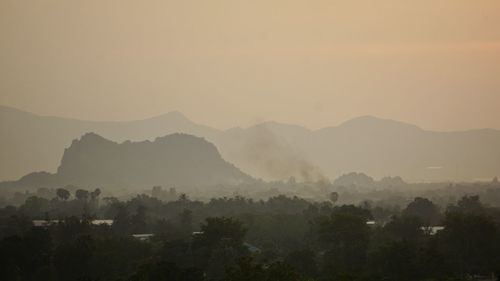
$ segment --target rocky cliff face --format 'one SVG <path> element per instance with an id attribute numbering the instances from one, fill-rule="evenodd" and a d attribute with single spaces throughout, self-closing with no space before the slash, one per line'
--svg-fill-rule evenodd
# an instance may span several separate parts
<path id="1" fill-rule="evenodd" d="M 184 134 L 174 134 L 158 138 L 153 141 L 133 142 L 127 141 L 119 144 L 108 140 L 92 133 L 88 133 L 78 140 L 73 141 L 72 145 L 66 149 L 57 173 L 58 177 L 64 181 L 79 184 L 121 184 L 147 186 L 156 185 L 189 185 L 202 186 L 218 184 L 234 184 L 248 181 L 252 179 L 229 163 L 223 160 L 215 146 L 202 138 Z"/>
<path id="2" fill-rule="evenodd" d="M 251 177 L 245 174 L 231 164 L 222 159 L 218 151 L 214 145 L 201 138 L 185 134 L 174 134 L 158 138 L 153 141 L 133 142 L 128 141 L 121 143 L 113 142 L 93 133 L 87 133 L 79 139 L 72 142 L 71 146 L 66 149 L 56 174 L 34 173 L 24 177 L 17 183 L 21 185 L 51 184 L 51 183 L 60 185 L 71 184 L 83 186 L 94 185 L 104 186 L 108 185 L 123 186 L 150 187 L 154 185 L 197 186 L 206 186 L 220 184 L 234 184 L 251 181 Z"/>

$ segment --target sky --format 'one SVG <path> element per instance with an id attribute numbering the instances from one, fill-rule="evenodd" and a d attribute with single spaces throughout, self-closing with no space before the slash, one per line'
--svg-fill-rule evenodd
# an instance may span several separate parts
<path id="1" fill-rule="evenodd" d="M 314 129 L 338 124 L 353 117 L 371 115 L 408 122 L 432 130 L 462 130 L 476 128 L 500 128 L 500 0 L 431 0 L 409 1 L 402 0 L 358 1 L 315 0 L 301 1 L 290 0 L 134 1 L 1 0 L 0 5 L 0 105 L 10 106 L 40 114 L 92 120 L 128 120 L 141 119 L 173 111 L 180 111 L 195 121 L 218 128 L 249 125 L 271 120 L 302 125 Z"/>

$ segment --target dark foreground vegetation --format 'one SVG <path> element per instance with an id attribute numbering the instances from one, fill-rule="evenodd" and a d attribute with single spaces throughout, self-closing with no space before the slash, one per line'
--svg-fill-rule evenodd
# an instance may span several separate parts
<path id="1" fill-rule="evenodd" d="M 227 198 L 215 198 L 208 202 L 193 201 L 181 194 L 177 199 L 167 202 L 143 194 L 124 202 L 112 197 L 100 198 L 100 189 L 89 192 L 80 189 L 75 195 L 61 188 L 54 199 L 46 199 L 35 196 L 30 197 L 19 207 L 8 206 L 0 209 L 0 268 L 2 280 L 184 280 L 188 281 L 211 280 L 229 281 L 334 280 L 494 280 L 500 270 L 500 209 L 482 204 L 478 196 L 466 196 L 447 206 L 438 206 L 428 199 L 417 197 L 409 204 L 400 208 L 376 207 L 367 202 L 356 205 L 335 206 L 336 197 L 329 201 L 312 203 L 296 197 L 277 196 L 261 202 L 241 197 Z M 97 225 L 93 219 L 113 219 L 113 223 Z M 44 220 L 44 224 L 32 225 L 35 220 Z"/>

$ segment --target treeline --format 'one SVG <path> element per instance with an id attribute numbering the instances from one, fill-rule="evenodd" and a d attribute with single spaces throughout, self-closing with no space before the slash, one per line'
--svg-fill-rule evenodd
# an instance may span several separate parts
<path id="1" fill-rule="evenodd" d="M 444 208 L 450 204 L 456 203 L 459 198 L 466 195 L 474 194 L 479 195 L 485 204 L 500 207 L 500 184 L 497 178 L 489 182 L 451 183 L 447 182 L 435 183 L 406 183 L 397 177 L 392 178 L 388 177 L 377 181 L 366 175 L 357 173 L 351 173 L 341 176 L 332 183 L 327 180 L 322 180 L 315 182 L 297 182 L 294 178 L 284 181 L 275 181 L 271 182 L 257 181 L 250 183 L 231 185 L 216 185 L 205 188 L 189 186 L 168 187 L 164 189 L 160 186 L 142 189 L 138 187 L 127 189 L 119 187 L 102 187 L 103 193 L 98 195 L 103 199 L 112 199 L 116 197 L 123 201 L 127 201 L 139 194 L 143 193 L 164 201 L 175 201 L 183 193 L 203 202 L 209 201 L 213 198 L 240 196 L 257 200 L 264 200 L 281 195 L 292 197 L 305 198 L 309 201 L 321 201 L 330 200 L 332 192 L 338 195 L 338 204 L 357 204 L 368 199 L 377 205 L 405 207 L 414 197 L 422 197 L 430 199 L 436 204 Z M 20 206 L 30 197 L 45 199 L 39 202 L 48 207 L 48 202 L 57 197 L 57 192 L 67 190 L 70 196 L 64 200 L 78 199 L 78 195 L 90 195 L 97 190 L 84 191 L 83 186 L 66 185 L 63 189 L 59 186 L 43 187 L 23 190 L 19 188 L 11 189 L 0 189 L 0 208 L 10 205 Z"/>
<path id="2" fill-rule="evenodd" d="M 428 199 L 418 197 L 402 208 L 375 206 L 366 202 L 359 205 L 336 205 L 330 201 L 314 203 L 295 197 L 278 196 L 258 201 L 241 197 L 229 198 L 215 198 L 208 202 L 193 201 L 182 193 L 176 201 L 164 202 L 146 195 L 141 195 L 124 202 L 114 198 L 100 198 L 100 190 L 69 195 L 61 190 L 52 200 L 32 196 L 20 207 L 7 207 L 0 209 L 0 267 L 2 280 L 194 280 L 198 281 L 309 280 L 472 280 L 479 278 L 493 278 L 500 272 L 500 209 L 483 205 L 478 196 L 466 196 L 446 208 L 441 208 Z M 33 227 L 32 219 L 58 220 L 45 226 Z M 113 219 L 113 224 L 94 225 L 93 219 Z"/>

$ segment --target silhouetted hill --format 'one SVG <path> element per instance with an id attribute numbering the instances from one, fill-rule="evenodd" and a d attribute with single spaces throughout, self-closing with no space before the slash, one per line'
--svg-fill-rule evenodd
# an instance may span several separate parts
<path id="1" fill-rule="evenodd" d="M 224 159 L 234 164 L 243 171 L 254 176 L 266 179 L 285 179 L 293 175 L 299 180 L 313 180 L 325 177 L 334 178 L 349 172 L 361 172 L 377 178 L 388 176 L 400 176 L 409 181 L 431 181 L 489 179 L 500 173 L 500 131 L 489 129 L 474 130 L 458 132 L 437 132 L 425 130 L 407 123 L 367 116 L 352 119 L 338 126 L 324 128 L 319 130 L 311 130 L 296 125 L 268 122 L 245 128 L 234 128 L 227 130 L 219 130 L 194 123 L 177 111 L 145 120 L 122 122 L 92 122 L 63 118 L 39 116 L 10 108 L 0 107 L 0 156 L 0 180 L 15 179 L 33 171 L 44 171 L 55 172 L 62 156 L 63 148 L 68 146 L 75 137 L 91 131 L 111 140 L 121 142 L 125 140 L 153 140 L 158 136 L 176 133 L 186 133 L 205 138 L 216 146 Z"/>
<path id="2" fill-rule="evenodd" d="M 403 188 L 408 184 L 400 177 L 384 177 L 377 181 L 371 177 L 363 173 L 350 172 L 352 173 L 344 174 L 334 180 L 332 184 L 337 187 L 345 187 L 349 188 L 353 187 L 358 188 L 378 188 L 376 187 L 385 188 Z"/>
<path id="3" fill-rule="evenodd" d="M 93 132 L 111 140 L 121 142 L 126 140 L 139 141 L 148 139 L 153 141 L 156 137 L 176 133 L 183 133 L 210 138 L 218 131 L 205 126 L 198 125 L 190 121 L 179 112 L 172 112 L 156 117 L 143 120 L 123 122 L 97 122 L 55 117 L 40 116 L 7 107 L 0 106 L 0 180 L 14 180 L 33 171 L 44 171 L 55 172 L 63 155 L 64 148 L 70 145 L 72 140 L 88 132 Z"/>
<path id="4" fill-rule="evenodd" d="M 252 178 L 245 174 L 229 163 L 223 160 L 214 145 L 201 138 L 184 134 L 174 134 L 157 138 L 153 141 L 115 143 L 94 133 L 87 133 L 79 139 L 73 141 L 70 147 L 65 150 L 61 163 L 56 174 L 44 173 L 32 173 L 21 178 L 15 185 L 27 187 L 33 187 L 57 185 L 104 186 L 150 187 L 155 185 L 176 186 L 206 186 L 220 184 L 235 184 L 252 181 Z"/>

